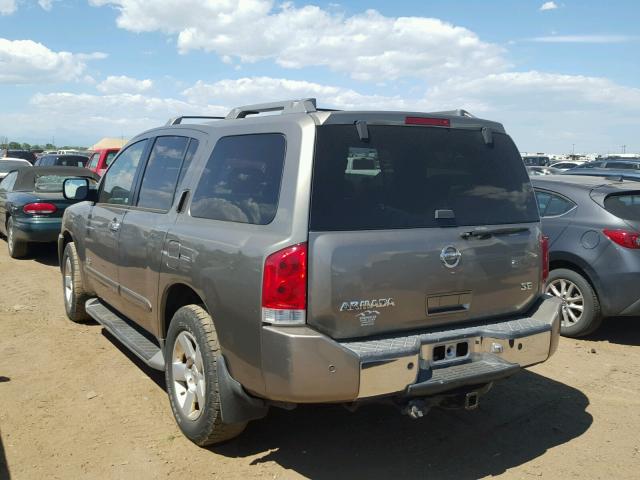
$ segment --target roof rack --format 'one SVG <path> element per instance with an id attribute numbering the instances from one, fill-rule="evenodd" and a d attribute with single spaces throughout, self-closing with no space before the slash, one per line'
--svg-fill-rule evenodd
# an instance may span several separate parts
<path id="1" fill-rule="evenodd" d="M 291 100 L 241 106 L 232 109 L 226 117 L 226 119 L 237 119 L 244 118 L 248 115 L 252 115 L 265 112 L 280 111 L 283 113 L 307 113 L 316 112 L 316 98 L 305 98 L 307 99 Z"/>
<path id="2" fill-rule="evenodd" d="M 187 119 L 198 119 L 217 120 L 221 120 L 225 118 L 226 117 L 216 116 L 178 116 L 180 117 L 171 118 L 166 124 L 166 126 L 177 125 L 182 123 L 182 120 Z"/>
<path id="3" fill-rule="evenodd" d="M 464 117 L 469 118 L 478 118 L 466 110 L 462 109 L 455 109 L 457 110 L 443 111 L 433 112 L 429 112 L 429 113 L 441 115 L 456 116 Z"/>

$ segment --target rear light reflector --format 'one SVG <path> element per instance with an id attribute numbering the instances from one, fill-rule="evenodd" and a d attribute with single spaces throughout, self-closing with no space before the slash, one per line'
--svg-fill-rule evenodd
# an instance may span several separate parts
<path id="1" fill-rule="evenodd" d="M 307 291 L 307 244 L 303 243 L 283 249 L 267 257 L 264 267 L 262 290 L 262 321 L 266 323 L 285 325 L 298 325 L 306 323 Z"/>
<path id="2" fill-rule="evenodd" d="M 410 117 L 405 117 L 405 124 L 410 125 L 440 126 L 445 127 L 450 127 L 450 120 L 445 118 L 439 118 L 417 117 Z"/>
<path id="3" fill-rule="evenodd" d="M 23 208 L 23 212 L 26 214 L 37 215 L 46 215 L 54 213 L 57 211 L 57 207 L 53 204 L 49 203 L 42 203 L 39 202 L 35 203 L 26 204 Z"/>
<path id="4" fill-rule="evenodd" d="M 542 285 L 545 284 L 548 278 L 550 269 L 549 266 L 550 259 L 549 250 L 549 238 L 546 236 L 541 236 L 540 243 L 541 248 L 542 266 Z"/>
<path id="5" fill-rule="evenodd" d="M 607 237 L 617 244 L 623 247 L 631 249 L 640 249 L 640 234 L 632 231 L 620 230 L 614 230 L 604 229 L 603 232 Z"/>

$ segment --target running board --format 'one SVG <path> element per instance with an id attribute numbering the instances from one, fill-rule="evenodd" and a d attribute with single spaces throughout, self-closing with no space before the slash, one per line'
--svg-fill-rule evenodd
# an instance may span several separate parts
<path id="1" fill-rule="evenodd" d="M 156 344 L 138 327 L 105 305 L 97 297 L 86 301 L 85 307 L 87 314 L 99 323 L 110 333 L 129 349 L 133 353 L 149 366 L 154 369 L 163 371 L 165 367 L 164 359 L 162 349 Z"/>

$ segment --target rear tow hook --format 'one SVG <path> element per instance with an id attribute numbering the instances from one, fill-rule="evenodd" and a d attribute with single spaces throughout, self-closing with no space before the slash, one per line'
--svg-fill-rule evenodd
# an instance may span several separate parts
<path id="1" fill-rule="evenodd" d="M 427 405 L 423 400 L 411 400 L 401 411 L 401 413 L 408 416 L 413 419 L 418 419 L 424 417 L 430 410 L 431 406 Z"/>

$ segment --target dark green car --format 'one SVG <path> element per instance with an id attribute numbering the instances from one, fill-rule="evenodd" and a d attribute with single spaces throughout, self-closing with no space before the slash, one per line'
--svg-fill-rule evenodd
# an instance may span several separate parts
<path id="1" fill-rule="evenodd" d="M 76 201 L 65 199 L 62 194 L 62 186 L 65 179 L 70 178 L 87 178 L 91 183 L 96 184 L 99 177 L 89 170 L 83 168 L 69 167 L 25 167 L 11 171 L 0 183 L 0 232 L 6 235 L 9 254 L 14 258 L 20 258 L 28 254 L 29 243 L 47 243 L 56 241 L 61 228 L 61 221 L 65 209 Z"/>

